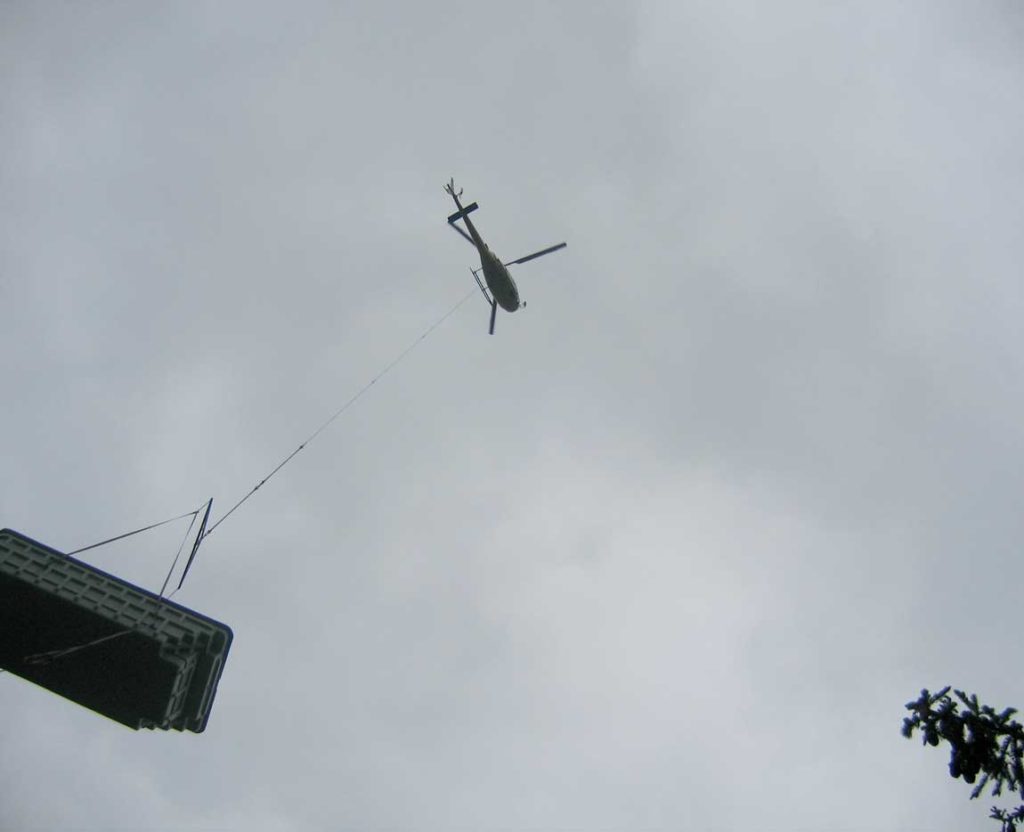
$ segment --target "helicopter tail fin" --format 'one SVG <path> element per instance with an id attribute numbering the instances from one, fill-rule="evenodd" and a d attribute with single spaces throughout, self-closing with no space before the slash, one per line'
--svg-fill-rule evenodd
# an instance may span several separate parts
<path id="1" fill-rule="evenodd" d="M 474 201 L 473 203 L 450 215 L 447 220 L 449 224 L 453 224 L 460 219 L 464 219 L 466 215 L 478 209 L 478 204 Z"/>

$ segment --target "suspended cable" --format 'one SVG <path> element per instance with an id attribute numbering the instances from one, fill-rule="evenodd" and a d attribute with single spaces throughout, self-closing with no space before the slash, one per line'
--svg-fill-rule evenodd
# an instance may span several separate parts
<path id="1" fill-rule="evenodd" d="M 194 519 L 202 509 L 200 508 L 154 524 L 126 533 L 111 538 L 67 553 L 69 555 L 74 555 L 135 535 L 190 516 Z"/>
<path id="2" fill-rule="evenodd" d="M 121 630 L 74 646 L 50 650 L 25 656 L 22 660 L 24 664 L 41 665 L 48 664 L 85 649 L 96 646 L 121 637 L 130 633 L 139 627 L 121 629 Z M 88 550 L 165 524 L 191 515 L 191 520 L 170 568 L 165 578 L 158 597 L 163 600 L 165 591 L 198 516 L 203 507 L 194 511 L 111 539 L 76 551 L 69 554 Z M 186 569 L 178 586 L 168 599 L 179 590 L 198 547 L 212 503 L 212 498 L 206 505 L 206 511 L 195 541 Z"/>
<path id="3" fill-rule="evenodd" d="M 182 551 L 195 523 L 198 511 L 193 515 L 189 526 L 182 540 L 162 585 L 159 594 L 162 598 L 180 557 Z"/>
<path id="4" fill-rule="evenodd" d="M 472 289 L 375 376 L 350 398 L 308 437 L 211 526 L 201 537 L 208 536 L 237 509 L 244 503 L 284 466 L 357 401 L 378 381 L 397 365 L 474 294 L 476 290 Z"/>
<path id="5" fill-rule="evenodd" d="M 168 596 L 163 596 L 196 520 L 203 507 L 73 551 L 69 555 L 81 553 L 167 524 L 190 516 L 191 521 L 161 588 L 160 597 L 170 599 L 181 589 L 202 541 L 272 477 L 331 424 L 353 405 L 374 385 L 408 356 L 411 352 L 464 304 L 477 290 L 472 289 L 352 396 L 311 434 L 209 528 L 207 526 L 212 506 L 212 499 L 206 503 L 204 515 L 194 541 L 193 547 L 178 585 Z M 28 664 L 46 664 L 63 657 L 126 635 L 133 630 L 125 629 L 82 644 L 43 652 L 24 657 L 23 661 Z"/>
<path id="6" fill-rule="evenodd" d="M 174 591 L 175 592 L 181 589 L 195 558 L 205 534 L 212 507 L 213 498 L 210 498 L 207 505 L 189 557 L 187 561 L 178 585 Z"/>
<path id="7" fill-rule="evenodd" d="M 23 658 L 23 663 L 31 665 L 42 665 L 49 664 L 56 660 L 80 651 L 123 636 L 133 631 L 129 628 L 103 636 L 88 642 L 69 647 L 32 654 Z"/>

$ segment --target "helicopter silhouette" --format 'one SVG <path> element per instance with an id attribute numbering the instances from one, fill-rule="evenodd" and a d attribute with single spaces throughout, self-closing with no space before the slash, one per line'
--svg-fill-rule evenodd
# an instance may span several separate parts
<path id="1" fill-rule="evenodd" d="M 461 188 L 456 191 L 454 180 L 450 179 L 444 190 L 454 198 L 458 210 L 449 216 L 447 221 L 451 227 L 477 249 L 481 262 L 480 268 L 471 270 L 478 286 L 491 309 L 489 333 L 494 334 L 498 306 L 511 313 L 526 305 L 520 298 L 517 286 L 509 271 L 508 266 L 521 264 L 567 247 L 567 243 L 563 242 L 508 262 L 503 262 L 486 244 L 468 216 L 479 207 L 475 201 L 464 207 L 460 200 L 463 192 Z M 460 219 L 465 223 L 468 233 L 456 224 Z M 482 271 L 484 282 L 479 279 Z"/>

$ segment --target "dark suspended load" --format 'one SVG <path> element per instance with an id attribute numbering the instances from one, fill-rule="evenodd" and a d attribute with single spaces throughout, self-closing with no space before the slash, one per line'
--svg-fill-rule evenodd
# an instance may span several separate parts
<path id="1" fill-rule="evenodd" d="M 153 728 L 204 731 L 233 635 L 229 627 L 42 544 L 11 529 L 0 530 L 0 667 L 131 728 Z"/>

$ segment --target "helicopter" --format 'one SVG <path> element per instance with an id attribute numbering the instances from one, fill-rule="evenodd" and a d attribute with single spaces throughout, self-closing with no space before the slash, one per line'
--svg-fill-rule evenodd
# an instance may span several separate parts
<path id="1" fill-rule="evenodd" d="M 458 210 L 447 219 L 450 226 L 478 250 L 481 261 L 480 269 L 471 269 L 473 276 L 485 299 L 491 308 L 489 334 L 494 334 L 498 306 L 509 312 L 514 312 L 521 306 L 526 307 L 525 302 L 521 302 L 516 284 L 508 270 L 508 266 L 521 264 L 566 247 L 567 243 L 563 242 L 508 262 L 502 262 L 483 240 L 468 216 L 479 207 L 475 201 L 464 207 L 460 201 L 463 192 L 461 188 L 457 191 L 453 180 L 445 185 L 445 191 L 453 197 Z M 459 219 L 464 221 L 469 234 L 456 224 Z M 486 285 L 479 278 L 482 271 Z"/>

